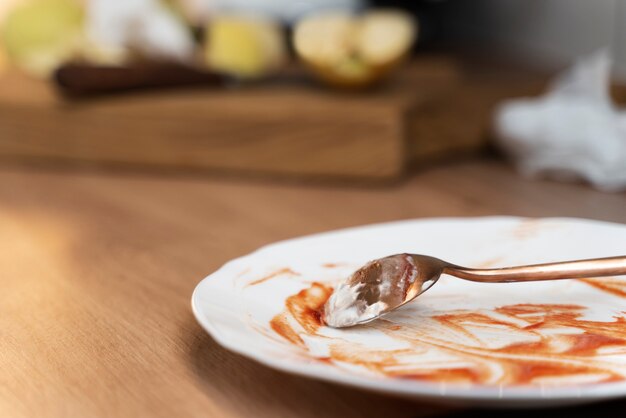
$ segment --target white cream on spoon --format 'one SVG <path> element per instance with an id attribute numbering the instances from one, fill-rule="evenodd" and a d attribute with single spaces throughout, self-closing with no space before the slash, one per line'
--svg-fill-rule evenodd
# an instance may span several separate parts
<path id="1" fill-rule="evenodd" d="M 330 327 L 344 327 L 369 321 L 379 316 L 390 307 L 394 307 L 401 303 L 405 300 L 407 292 L 417 277 L 417 268 L 411 256 L 407 254 L 399 254 L 370 262 L 350 276 L 347 281 L 337 287 L 325 305 L 324 310 L 324 320 Z"/>

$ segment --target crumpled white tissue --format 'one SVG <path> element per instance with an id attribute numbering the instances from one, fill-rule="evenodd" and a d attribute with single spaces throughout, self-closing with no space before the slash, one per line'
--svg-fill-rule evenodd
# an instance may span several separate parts
<path id="1" fill-rule="evenodd" d="M 495 128 L 499 145 L 513 158 L 519 170 L 525 175 L 534 176 L 540 175 L 560 179 L 584 179 L 599 189 L 613 191 L 626 190 L 626 111 L 616 107 L 610 97 L 609 88 L 611 61 L 606 50 L 581 59 L 570 69 L 556 78 L 545 95 L 535 98 L 509 100 L 500 105 L 495 113 Z"/>

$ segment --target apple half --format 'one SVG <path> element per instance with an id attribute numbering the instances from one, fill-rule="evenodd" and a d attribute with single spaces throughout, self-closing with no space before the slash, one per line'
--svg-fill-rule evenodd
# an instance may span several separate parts
<path id="1" fill-rule="evenodd" d="M 399 10 L 381 9 L 367 12 L 361 15 L 352 15 L 342 12 L 323 13 L 304 18 L 295 26 L 293 38 L 294 48 L 300 59 L 323 81 L 335 86 L 351 88 L 365 87 L 374 84 L 383 78 L 399 65 L 408 54 L 417 37 L 418 27 L 414 18 L 407 13 Z"/>

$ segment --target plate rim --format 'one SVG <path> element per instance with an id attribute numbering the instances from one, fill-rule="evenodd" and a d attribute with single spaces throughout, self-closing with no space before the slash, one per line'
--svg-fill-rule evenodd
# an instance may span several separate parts
<path id="1" fill-rule="evenodd" d="M 207 281 L 225 270 L 257 256 L 270 249 L 295 242 L 349 232 L 365 228 L 381 228 L 408 223 L 511 221 L 554 221 L 585 224 L 602 224 L 617 227 L 626 228 L 622 223 L 574 217 L 529 217 L 507 216 L 468 216 L 466 217 L 433 217 L 413 218 L 348 227 L 295 237 L 266 244 L 247 254 L 230 260 L 208 275 L 197 284 L 192 294 L 191 301 L 192 312 L 200 325 L 218 344 L 230 351 L 273 369 L 290 374 L 375 392 L 415 399 L 435 399 L 443 401 L 488 401 L 492 403 L 508 403 L 518 401 L 531 401 L 536 404 L 563 401 L 590 400 L 606 400 L 626 396 L 626 381 L 564 388 L 551 388 L 547 391 L 534 387 L 516 387 L 504 388 L 496 386 L 472 385 L 466 388 L 452 385 L 443 389 L 439 385 L 417 381 L 369 378 L 355 374 L 340 373 L 332 368 L 316 369 L 298 366 L 264 355 L 259 351 L 237 343 L 224 336 L 217 326 L 202 311 L 200 305 L 200 291 Z"/>

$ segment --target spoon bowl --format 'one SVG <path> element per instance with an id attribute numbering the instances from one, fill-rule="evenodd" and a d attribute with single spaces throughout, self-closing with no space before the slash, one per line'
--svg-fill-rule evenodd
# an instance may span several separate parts
<path id="1" fill-rule="evenodd" d="M 432 287 L 443 274 L 448 274 L 462 279 L 479 282 L 497 283 L 569 279 L 577 278 L 609 276 L 626 274 L 626 256 L 572 261 L 524 266 L 490 269 L 473 269 L 459 266 L 431 256 L 405 253 L 389 256 L 368 262 L 337 287 L 326 303 L 322 315 L 324 322 L 331 327 L 342 328 L 366 323 L 374 320 L 408 303 Z"/>

